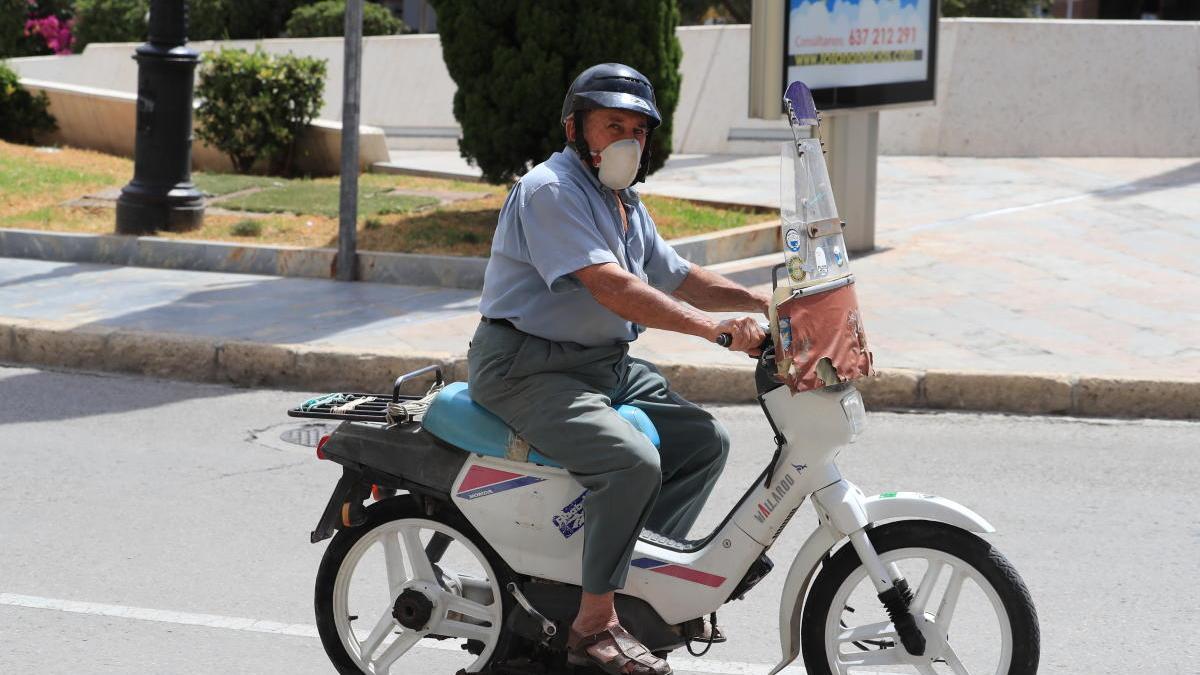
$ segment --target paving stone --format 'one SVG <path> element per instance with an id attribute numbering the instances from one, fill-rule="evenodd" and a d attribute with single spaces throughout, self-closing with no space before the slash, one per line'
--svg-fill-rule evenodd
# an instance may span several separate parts
<path id="1" fill-rule="evenodd" d="M 1000 373 L 951 372 L 930 370 L 926 372 L 923 383 L 924 399 L 928 406 L 935 408 L 1042 414 L 1062 413 L 1070 410 L 1072 405 L 1072 382 L 1068 377 L 1059 375 L 1019 375 Z"/>
<path id="2" fill-rule="evenodd" d="M 757 395 L 752 367 L 714 365 L 697 366 L 686 364 L 656 363 L 660 370 L 670 383 L 672 389 L 688 400 L 699 403 L 708 402 L 745 402 L 755 400 Z"/>
<path id="3" fill-rule="evenodd" d="M 43 366 L 87 370 L 107 370 L 106 351 L 107 339 L 114 329 L 102 326 L 73 326 L 65 322 L 38 321 L 14 326 L 12 347 L 13 361 Z"/>
<path id="4" fill-rule="evenodd" d="M 306 389 L 317 391 L 336 391 L 392 394 L 394 381 L 400 376 L 427 366 L 436 364 L 443 365 L 452 363 L 451 354 L 375 354 L 335 350 L 317 346 L 298 349 L 296 353 L 296 373 L 297 383 Z M 433 374 L 418 378 L 403 388 L 402 393 L 423 394 L 433 380 Z"/>
<path id="5" fill-rule="evenodd" d="M 1143 380 L 1128 378 L 1108 378 L 1082 377 L 1077 384 L 1073 412 L 1078 415 L 1113 417 L 1143 417 L 1193 419 L 1200 417 L 1200 380 L 1186 381 Z"/>
<path id="6" fill-rule="evenodd" d="M 12 363 L 16 361 L 14 353 L 13 336 L 13 327 L 11 324 L 0 322 L 0 363 Z"/>
<path id="7" fill-rule="evenodd" d="M 874 376 L 858 380 L 854 383 L 862 395 L 868 409 L 918 408 L 921 403 L 921 382 L 923 375 L 922 371 L 912 370 L 885 369 L 879 371 Z"/>
<path id="8" fill-rule="evenodd" d="M 111 333 L 108 340 L 105 369 L 139 374 L 154 377 L 183 379 L 195 381 L 213 381 L 216 369 L 216 346 L 213 340 L 178 334 L 118 331 Z"/>
<path id="9" fill-rule="evenodd" d="M 296 351 L 289 346 L 243 341 L 229 341 L 218 345 L 216 349 L 216 369 L 215 376 L 218 381 L 244 386 L 290 386 L 299 384 L 301 380 L 298 373 Z"/>

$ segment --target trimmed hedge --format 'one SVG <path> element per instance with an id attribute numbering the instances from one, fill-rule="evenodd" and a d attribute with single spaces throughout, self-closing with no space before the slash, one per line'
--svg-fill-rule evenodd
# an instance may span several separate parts
<path id="1" fill-rule="evenodd" d="M 516 177 L 564 146 L 565 137 L 559 120 L 563 98 L 572 80 L 587 67 L 604 62 L 619 62 L 641 71 L 655 87 L 657 104 L 664 121 L 652 137 L 651 172 L 661 167 L 671 152 L 672 118 L 679 98 L 681 48 L 674 32 L 680 16 L 674 0 L 611 0 L 602 3 L 526 2 L 518 0 L 431 0 L 437 13 L 444 61 L 457 86 L 453 110 L 464 134 L 458 145 L 463 156 L 476 163 L 489 181 L 503 182 Z"/>
<path id="2" fill-rule="evenodd" d="M 345 0 L 323 0 L 314 4 L 297 8 L 287 23 L 286 28 L 288 36 L 298 38 L 340 36 L 344 35 L 345 10 L 346 4 Z M 373 2 L 365 2 L 363 6 L 363 35 L 389 35 L 407 32 L 407 26 L 386 8 Z"/>
<path id="3" fill-rule="evenodd" d="M 0 63 L 0 139 L 25 143 L 34 143 L 40 134 L 52 131 L 57 128 L 56 120 L 48 111 L 48 100 L 44 93 L 34 96 L 20 85 L 18 75 L 5 64 Z"/>
<path id="4" fill-rule="evenodd" d="M 75 24 L 76 38 L 75 51 L 80 53 L 89 42 L 144 42 L 147 36 L 147 17 L 149 10 L 149 0 L 77 0 L 75 6 L 76 26 Z"/>
<path id="5" fill-rule="evenodd" d="M 312 4 L 313 0 L 188 0 L 189 12 L 189 40 L 255 39 L 274 38 L 281 35 L 289 18 L 298 7 Z"/>
<path id="6" fill-rule="evenodd" d="M 943 0 L 941 7 L 941 15 L 947 17 L 981 17 L 1004 18 L 1027 18 L 1037 16 L 1038 9 L 1049 9 L 1053 0 Z"/>
<path id="7" fill-rule="evenodd" d="M 259 159 L 266 160 L 269 173 L 291 174 L 295 141 L 301 131 L 321 110 L 326 66 L 325 60 L 288 54 L 273 56 L 257 48 L 254 52 L 224 49 L 203 56 L 196 96 L 202 101 L 196 110 L 197 136 L 228 155 L 239 173 L 248 173 Z"/>
<path id="8" fill-rule="evenodd" d="M 312 0 L 187 0 L 189 21 L 188 36 L 192 41 L 209 40 L 275 38 L 281 34 L 287 21 L 298 6 L 312 4 Z M 76 0 L 75 9 L 78 22 L 76 52 L 89 42 L 140 42 L 146 39 L 149 0 Z M 0 5 L 6 2 L 24 2 L 24 0 L 0 0 Z"/>

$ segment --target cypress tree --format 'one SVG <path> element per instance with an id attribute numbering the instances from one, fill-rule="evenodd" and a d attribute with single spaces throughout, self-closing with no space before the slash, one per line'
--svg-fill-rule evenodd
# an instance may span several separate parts
<path id="1" fill-rule="evenodd" d="M 653 134 L 651 172 L 661 167 L 671 151 L 671 120 L 679 98 L 681 48 L 674 32 L 680 16 L 675 0 L 610 0 L 600 3 L 580 3 L 569 0 L 431 0 L 437 12 L 444 60 L 458 88 L 454 100 L 454 113 L 464 132 L 459 144 L 462 155 L 479 166 L 487 180 L 501 183 L 519 176 L 563 146 L 565 139 L 560 122 L 562 99 L 572 80 L 587 67 L 604 62 L 622 63 L 641 71 L 653 83 L 663 123 Z"/>

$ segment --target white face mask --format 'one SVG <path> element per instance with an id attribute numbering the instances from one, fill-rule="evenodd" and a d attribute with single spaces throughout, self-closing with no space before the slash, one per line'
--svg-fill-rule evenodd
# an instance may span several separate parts
<path id="1" fill-rule="evenodd" d="M 619 190 L 627 188 L 633 184 L 639 169 L 642 151 L 639 142 L 635 139 L 628 139 L 613 142 L 598 154 L 601 160 L 598 170 L 598 177 L 601 183 L 614 190 Z"/>

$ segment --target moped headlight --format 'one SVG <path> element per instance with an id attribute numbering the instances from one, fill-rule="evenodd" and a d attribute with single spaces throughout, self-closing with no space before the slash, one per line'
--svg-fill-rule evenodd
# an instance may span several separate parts
<path id="1" fill-rule="evenodd" d="M 866 413 L 864 404 L 860 393 L 856 390 L 852 390 L 841 398 L 841 404 L 851 430 L 851 442 L 854 442 L 866 427 Z"/>

